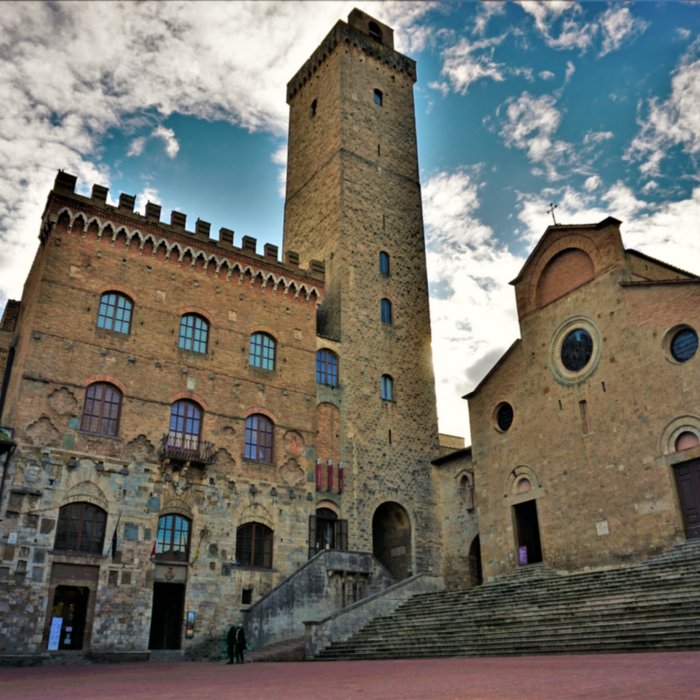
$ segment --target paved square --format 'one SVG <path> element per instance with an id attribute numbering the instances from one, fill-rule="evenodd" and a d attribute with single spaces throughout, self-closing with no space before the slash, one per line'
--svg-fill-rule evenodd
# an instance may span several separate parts
<path id="1" fill-rule="evenodd" d="M 548 700 L 577 699 L 664 700 L 700 698 L 700 652 L 674 652 L 644 654 L 431 659 L 288 663 L 249 663 L 242 666 L 199 663 L 161 663 L 149 662 L 124 664 L 0 669 L 0 696 L 5 700 L 140 700 L 174 700 L 183 698 L 200 700 L 238 698 L 242 700 L 291 700 L 330 697 L 339 700 L 358 698 L 365 700 L 429 699 L 434 700 Z"/>

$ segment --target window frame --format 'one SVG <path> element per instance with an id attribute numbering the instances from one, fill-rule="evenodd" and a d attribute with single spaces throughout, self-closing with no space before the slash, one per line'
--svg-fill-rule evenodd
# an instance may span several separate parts
<path id="1" fill-rule="evenodd" d="M 244 459 L 248 461 L 272 464 L 274 455 L 274 424 L 272 420 L 264 414 L 259 413 L 255 413 L 246 417 L 245 423 L 244 446 Z"/>
<path id="2" fill-rule="evenodd" d="M 261 331 L 253 333 L 250 337 L 249 352 L 249 357 L 248 361 L 249 367 L 266 371 L 274 371 L 276 366 L 276 352 L 277 340 L 271 335 Z"/>
<path id="3" fill-rule="evenodd" d="M 199 404 L 189 399 L 180 399 L 171 404 L 167 444 L 171 447 L 179 448 L 196 452 L 200 444 L 204 411 Z M 193 430 L 196 425 L 196 432 Z"/>
<path id="4" fill-rule="evenodd" d="M 132 299 L 126 295 L 120 292 L 112 290 L 101 294 L 98 309 L 98 313 L 96 323 L 98 329 L 126 335 L 130 335 L 134 304 Z"/>
<path id="5" fill-rule="evenodd" d="M 381 322 L 385 325 L 393 325 L 393 314 L 392 305 L 391 301 L 387 298 L 382 298 L 380 302 L 380 310 Z"/>
<path id="6" fill-rule="evenodd" d="M 118 437 L 120 423 L 123 395 L 119 388 L 108 382 L 93 382 L 86 387 L 80 426 L 81 432 L 108 437 Z M 103 395 L 96 395 L 99 391 Z"/>
<path id="7" fill-rule="evenodd" d="M 159 516 L 155 544 L 154 560 L 187 563 L 189 559 L 191 542 L 192 519 L 178 513 L 165 513 Z"/>
<path id="8" fill-rule="evenodd" d="M 188 313 L 181 316 L 180 321 L 178 340 L 178 348 L 190 352 L 198 354 L 207 354 L 208 350 L 209 329 L 210 325 L 208 320 L 200 314 L 194 313 Z"/>
<path id="9" fill-rule="evenodd" d="M 251 568 L 272 569 L 273 554 L 274 532 L 268 525 L 255 521 L 249 521 L 238 526 L 236 533 L 235 558 L 237 565 Z"/>
<path id="10" fill-rule="evenodd" d="M 373 94 L 374 104 L 381 107 L 383 104 L 384 92 L 377 88 L 375 88 Z"/>
<path id="11" fill-rule="evenodd" d="M 392 376 L 388 374 L 381 375 L 380 388 L 380 393 L 382 401 L 395 401 L 394 385 L 394 381 Z"/>
<path id="12" fill-rule="evenodd" d="M 339 387 L 339 359 L 336 353 L 326 348 L 322 348 L 316 352 L 316 383 L 335 388 Z"/>
<path id="13" fill-rule="evenodd" d="M 103 508 L 88 501 L 76 501 L 60 506 L 53 546 L 53 551 L 80 552 L 85 554 L 102 555 L 104 546 L 107 520 L 107 512 Z M 100 529 L 99 534 L 95 534 L 96 528 Z M 91 515 L 99 517 L 86 517 L 86 515 Z"/>
<path id="14" fill-rule="evenodd" d="M 379 251 L 379 271 L 381 275 L 386 277 L 390 276 L 391 272 L 390 255 L 385 251 Z"/>

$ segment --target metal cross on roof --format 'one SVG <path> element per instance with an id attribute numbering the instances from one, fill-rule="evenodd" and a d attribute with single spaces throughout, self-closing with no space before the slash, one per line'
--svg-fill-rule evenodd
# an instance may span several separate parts
<path id="1" fill-rule="evenodd" d="M 557 224 L 554 214 L 554 210 L 559 206 L 553 203 L 550 203 L 549 210 L 548 208 L 547 213 L 551 213 L 554 225 L 558 225 Z"/>

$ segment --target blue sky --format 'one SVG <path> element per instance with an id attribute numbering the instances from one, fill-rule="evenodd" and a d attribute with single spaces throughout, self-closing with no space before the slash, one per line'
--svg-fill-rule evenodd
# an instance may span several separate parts
<path id="1" fill-rule="evenodd" d="M 164 221 L 172 208 L 187 213 L 190 229 L 198 218 L 235 230 L 238 243 L 245 234 L 281 246 L 287 109 L 284 86 L 334 24 L 356 6 L 395 28 L 396 48 L 417 60 L 416 113 L 427 239 L 437 396 L 441 431 L 468 436 L 467 406 L 459 397 L 470 390 L 518 335 L 513 289 L 508 285 L 549 223 L 548 204 L 555 201 L 558 223 L 591 223 L 610 215 L 621 219 L 624 244 L 700 274 L 700 185 L 697 178 L 700 136 L 700 4 L 674 2 L 550 2 L 389 2 L 3 3 L 0 14 L 0 93 L 4 98 L 0 126 L 0 309 L 8 298 L 18 298 L 36 247 L 40 213 L 58 167 L 78 175 L 82 192 L 96 182 L 109 186 L 112 202 L 123 192 L 137 195 L 141 210 L 148 199 L 162 204 Z"/>

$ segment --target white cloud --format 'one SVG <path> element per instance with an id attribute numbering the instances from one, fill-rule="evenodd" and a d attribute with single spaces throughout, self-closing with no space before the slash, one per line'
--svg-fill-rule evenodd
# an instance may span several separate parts
<path id="1" fill-rule="evenodd" d="M 278 177 L 278 192 L 280 197 L 284 198 L 286 194 L 286 187 L 287 161 L 288 147 L 286 143 L 285 143 L 272 153 L 271 158 L 272 162 L 279 166 Z"/>
<path id="2" fill-rule="evenodd" d="M 546 2 L 531 0 L 524 0 L 517 3 L 528 13 L 534 18 L 537 29 L 543 34 L 548 35 L 551 23 L 560 17 L 561 14 L 572 9 L 573 4 L 568 0 L 550 0 Z"/>
<path id="3" fill-rule="evenodd" d="M 444 50 L 443 55 L 444 61 L 441 74 L 445 76 L 455 91 L 460 94 L 465 95 L 470 85 L 479 80 L 488 79 L 500 82 L 504 80 L 507 69 L 505 64 L 494 62 L 493 57 L 494 47 L 501 43 L 506 36 L 502 36 L 473 42 L 464 37 L 456 44 Z"/>
<path id="4" fill-rule="evenodd" d="M 667 100 L 661 101 L 655 97 L 651 99 L 645 105 L 641 105 L 638 120 L 641 129 L 632 142 L 625 156 L 628 159 L 641 161 L 640 170 L 646 176 L 657 176 L 660 172 L 661 163 L 670 147 L 680 144 L 687 153 L 696 154 L 700 152 L 700 65 L 700 39 L 696 39 L 683 57 L 678 67 L 674 72 L 671 84 L 671 95 Z"/>
<path id="5" fill-rule="evenodd" d="M 643 32 L 647 28 L 648 23 L 642 20 L 633 17 L 628 7 L 621 7 L 617 6 L 608 8 L 601 17 L 600 24 L 603 37 L 603 43 L 599 55 L 603 56 L 618 49 L 626 40 L 630 40 Z"/>
<path id="6" fill-rule="evenodd" d="M 506 100 L 505 109 L 499 107 L 499 116 L 503 113 L 500 134 L 507 146 L 516 148 L 526 151 L 528 158 L 534 163 L 541 163 L 547 168 L 547 176 L 551 179 L 556 177 L 555 163 L 571 150 L 569 145 L 562 141 L 557 141 L 553 137 L 561 121 L 561 115 L 552 96 L 546 95 L 535 97 L 524 91 L 519 97 Z"/>
<path id="7" fill-rule="evenodd" d="M 175 131 L 160 125 L 153 130 L 152 135 L 153 137 L 162 139 L 165 145 L 167 156 L 172 159 L 175 158 L 180 148 L 179 143 L 175 137 Z"/>
<path id="8" fill-rule="evenodd" d="M 568 84 L 575 71 L 575 66 L 572 61 L 567 61 L 566 66 L 564 85 Z"/>
<path id="9" fill-rule="evenodd" d="M 634 16 L 628 7 L 615 6 L 609 7 L 596 19 L 590 22 L 580 21 L 581 7 L 578 3 L 567 0 L 551 0 L 547 2 L 536 2 L 527 0 L 519 3 L 523 10 L 533 17 L 536 27 L 549 47 L 560 50 L 578 50 L 585 53 L 600 36 L 602 43 L 599 53 L 601 57 L 620 48 L 623 44 L 632 40 L 646 29 L 648 23 Z"/>
<path id="10" fill-rule="evenodd" d="M 541 79 L 546 80 L 551 80 L 555 78 L 555 74 L 552 72 L 548 70 L 543 70 L 538 73 L 538 75 Z"/>
<path id="11" fill-rule="evenodd" d="M 579 49 L 585 51 L 593 41 L 596 29 L 595 25 L 586 23 L 580 24 L 572 17 L 562 17 L 565 13 L 575 15 L 580 14 L 580 8 L 577 3 L 566 0 L 550 0 L 546 2 L 538 2 L 526 0 L 518 3 L 522 9 L 533 17 L 537 29 L 543 36 L 547 45 L 553 48 L 562 50 Z M 558 36 L 553 36 L 553 25 L 561 19 L 561 28 Z"/>
<path id="12" fill-rule="evenodd" d="M 487 25 L 492 16 L 505 14 L 506 5 L 505 3 L 495 2 L 483 2 L 479 4 L 479 8 L 473 23 L 473 33 L 477 35 L 482 35 L 485 33 Z"/>
<path id="13" fill-rule="evenodd" d="M 598 188 L 601 184 L 601 180 L 599 176 L 595 175 L 587 178 L 584 183 L 584 189 L 590 192 Z"/>
<path id="14" fill-rule="evenodd" d="M 583 141 L 585 145 L 591 144 L 595 144 L 603 142 L 608 140 L 614 138 L 614 134 L 609 131 L 589 131 L 584 134 Z"/>
<path id="15" fill-rule="evenodd" d="M 518 335 L 514 295 L 508 281 L 516 275 L 523 262 L 495 239 L 493 231 L 478 220 L 479 186 L 475 175 L 461 171 L 435 173 L 422 187 L 427 243 L 428 272 L 431 289 L 431 309 L 433 340 L 433 354 L 441 432 L 468 436 L 468 408 L 461 396 L 473 389 Z"/>
<path id="16" fill-rule="evenodd" d="M 129 146 L 127 154 L 128 157 L 133 157 L 140 156 L 144 149 L 146 141 L 146 137 L 139 137 L 132 140 Z"/>

